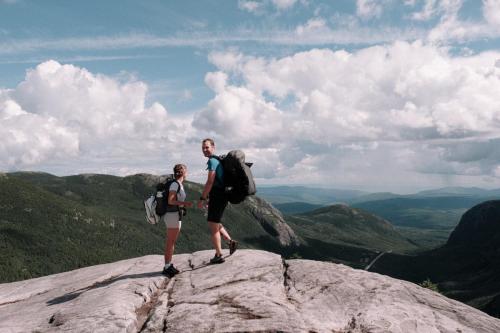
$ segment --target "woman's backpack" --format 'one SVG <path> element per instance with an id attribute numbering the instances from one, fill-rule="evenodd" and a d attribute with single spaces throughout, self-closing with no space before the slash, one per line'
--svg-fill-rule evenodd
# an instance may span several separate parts
<path id="1" fill-rule="evenodd" d="M 164 183 L 159 183 L 156 187 L 156 193 L 155 197 L 156 203 L 155 211 L 157 215 L 161 216 L 168 212 L 179 212 L 179 206 L 175 205 L 168 205 L 168 195 L 169 189 L 172 183 L 177 183 L 178 185 L 177 193 L 179 193 L 181 187 L 177 180 L 173 179 L 169 179 Z"/>

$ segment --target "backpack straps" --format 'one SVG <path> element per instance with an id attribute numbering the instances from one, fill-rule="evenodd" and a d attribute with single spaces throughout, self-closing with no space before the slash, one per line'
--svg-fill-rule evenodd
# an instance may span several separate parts
<path id="1" fill-rule="evenodd" d="M 167 210 L 167 211 L 171 212 L 172 210 L 170 209 L 175 208 L 174 212 L 179 210 L 179 206 L 177 205 L 172 205 L 168 204 L 168 198 L 170 190 L 170 187 L 174 182 L 177 183 L 178 187 L 176 193 L 176 201 L 177 199 L 177 195 L 180 191 L 181 187 L 180 183 L 175 179 L 171 179 L 173 180 L 168 181 L 168 188 L 166 188 L 165 192 L 166 192 Z"/>

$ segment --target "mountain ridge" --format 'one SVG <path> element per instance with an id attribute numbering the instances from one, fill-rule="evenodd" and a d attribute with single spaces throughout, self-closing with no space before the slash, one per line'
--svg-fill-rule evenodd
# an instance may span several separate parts
<path id="1" fill-rule="evenodd" d="M 407 256 L 399 254 L 389 254 L 385 255 L 373 265 L 372 270 L 377 272 L 417 283 L 429 278 L 444 294 L 483 310 L 495 317 L 500 317 L 500 305 L 499 301 L 500 288 L 500 200 L 482 202 L 468 210 L 462 217 L 458 225 L 450 236 L 448 242 L 439 248 L 412 256 Z"/>

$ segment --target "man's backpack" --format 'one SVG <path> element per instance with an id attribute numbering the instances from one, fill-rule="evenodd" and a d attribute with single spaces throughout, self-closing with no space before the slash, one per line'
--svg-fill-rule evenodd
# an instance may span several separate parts
<path id="1" fill-rule="evenodd" d="M 256 187 L 250 167 L 254 164 L 245 162 L 245 155 L 243 151 L 239 150 L 232 150 L 227 155 L 219 156 L 218 158 L 223 167 L 224 172 L 223 180 L 226 194 L 230 203 L 236 204 L 240 203 L 248 196 L 256 193 Z"/>

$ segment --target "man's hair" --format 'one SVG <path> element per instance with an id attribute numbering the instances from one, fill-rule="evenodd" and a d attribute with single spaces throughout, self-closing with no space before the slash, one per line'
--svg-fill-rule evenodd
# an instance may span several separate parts
<path id="1" fill-rule="evenodd" d="M 215 146 L 214 140 L 210 138 L 206 138 L 202 141 L 202 145 L 203 144 L 208 141 L 211 145 L 211 146 Z"/>

